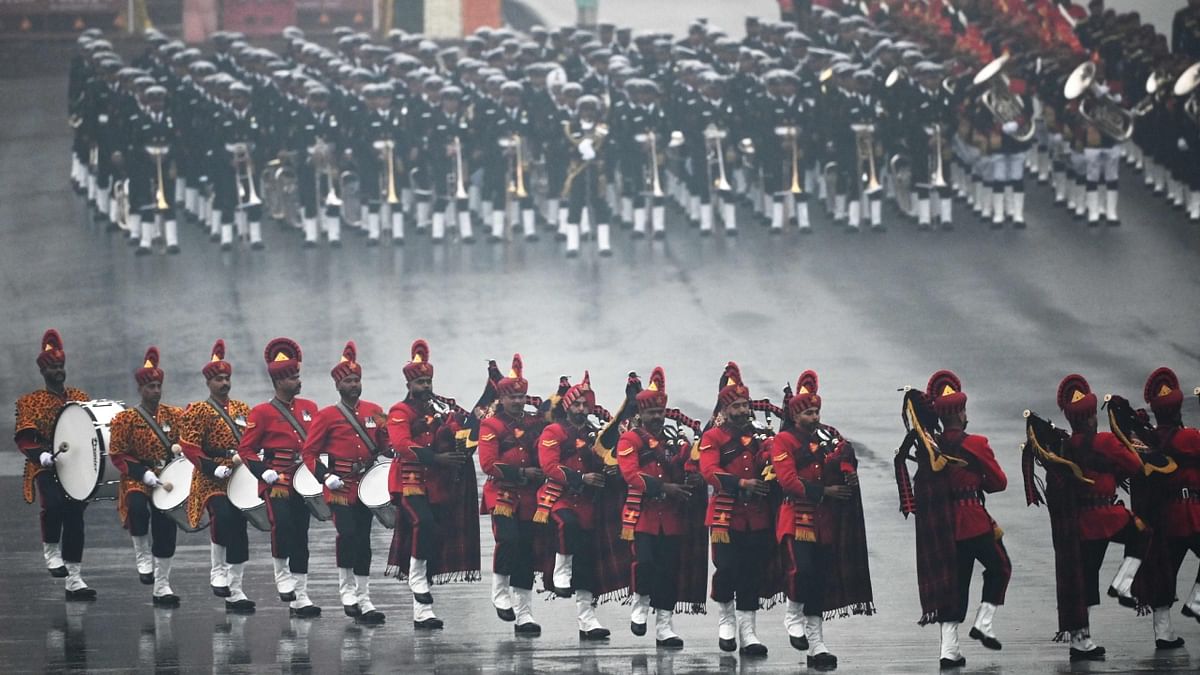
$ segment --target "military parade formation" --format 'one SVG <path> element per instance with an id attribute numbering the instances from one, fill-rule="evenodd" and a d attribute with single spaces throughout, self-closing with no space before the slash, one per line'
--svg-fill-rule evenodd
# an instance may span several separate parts
<path id="1" fill-rule="evenodd" d="M 309 532 L 314 520 L 334 523 L 338 599 L 347 618 L 372 626 L 387 620 L 370 598 L 373 524 L 393 530 L 385 575 L 402 581 L 411 595 L 414 629 L 441 630 L 433 590 L 438 584 L 481 581 L 480 515 L 489 516 L 494 541 L 488 600 L 517 637 L 538 637 L 534 594 L 574 600 L 580 641 L 609 640 L 596 608 L 613 600 L 630 604 L 629 629 L 637 637 L 653 631 L 659 649 L 685 646 L 672 621 L 676 613 L 704 614 L 715 603 L 718 648 L 750 658 L 768 655 L 757 633 L 759 613 L 782 603 L 788 641 L 816 669 L 836 668 L 838 661 L 825 642 L 825 620 L 876 613 L 855 446 L 822 418 L 818 375 L 810 369 L 783 390 L 780 404 L 751 396 L 734 361 L 722 369 L 713 410 L 695 418 L 668 404 L 665 371 L 655 367 L 646 383 L 632 370 L 613 413 L 598 403 L 587 370 L 575 385 L 564 375 L 547 398 L 531 395 L 519 353 L 506 375 L 490 360 L 482 394 L 470 409 L 434 391 L 430 345 L 416 339 L 402 372 L 409 393 L 388 409 L 362 398 L 364 372 L 351 341 L 330 370 L 337 402 L 325 407 L 300 396 L 302 351 L 290 338 L 271 339 L 262 355 L 275 395 L 253 407 L 231 397 L 233 368 L 221 339 L 199 370 L 211 395 L 180 408 L 162 402 L 165 377 L 158 350 L 150 346 L 134 376 L 139 399 L 133 407 L 66 387 L 66 350 L 59 333 L 48 330 L 36 359 L 46 386 L 17 400 L 15 443 L 25 458 L 25 501 L 40 499 L 45 566 L 51 576 L 64 578 L 67 601 L 95 601 L 98 594 L 83 580 L 84 510 L 91 501 L 112 499 L 132 541 L 133 569 L 157 609 L 181 606 L 170 579 L 178 532 L 210 531 L 210 590 L 231 614 L 252 614 L 257 607 L 242 583 L 249 556 L 248 527 L 269 532 L 275 592 L 295 619 L 316 619 L 323 613 L 309 593 Z M 1196 457 L 1200 457 L 1200 431 L 1182 425 L 1183 390 L 1174 371 L 1159 367 L 1147 378 L 1142 395 L 1151 413 L 1114 394 L 1103 399 L 1109 431 L 1099 431 L 1097 396 L 1078 373 L 1064 377 L 1056 395 L 1070 432 L 1027 410 L 1021 462 L 1027 504 L 1048 506 L 1056 570 L 1058 630 L 1055 641 L 1070 642 L 1070 661 L 1104 660 L 1106 651 L 1093 640 L 1088 617 L 1101 599 L 1100 571 L 1109 541 L 1124 545 L 1122 562 L 1106 593 L 1121 605 L 1152 616 L 1156 650 L 1178 650 L 1184 643 L 1171 626 L 1178 571 L 1200 535 Z M 906 432 L 893 461 L 901 514 L 914 515 L 920 625 L 939 625 L 942 669 L 965 665 L 959 626 L 968 620 L 975 563 L 983 568 L 980 598 L 968 636 L 988 650 L 1002 650 L 996 621 L 1013 569 L 1000 527 L 985 507 L 989 497 L 1006 490 L 1007 478 L 985 436 L 967 433 L 967 395 L 957 374 L 942 369 L 921 389 L 904 389 L 902 412 Z M 1185 618 L 1200 618 L 1200 576 L 1181 606 Z M 1117 496 L 1118 487 L 1132 497 L 1129 507 Z"/>
<path id="2" fill-rule="evenodd" d="M 666 237 L 666 207 L 677 208 L 700 234 L 737 233 L 739 222 L 759 221 L 775 232 L 812 232 L 814 207 L 847 232 L 901 226 L 952 228 L 965 208 L 994 228 L 1025 227 L 1026 174 L 1052 188 L 1055 202 L 1091 226 L 1119 224 L 1119 172 L 1123 160 L 1143 173 L 1146 185 L 1200 223 L 1200 17 L 1196 1 L 1180 12 L 1170 44 L 1135 15 L 1042 0 L 1004 3 L 931 1 L 826 3 L 775 22 L 747 17 L 742 41 L 701 19 L 689 25 L 684 37 L 601 24 L 597 30 L 532 28 L 527 35 L 483 27 L 452 47 L 394 29 L 381 39 L 338 26 L 325 47 L 294 26 L 284 29 L 285 52 L 253 46 L 240 34 L 217 31 L 203 50 L 151 31 L 142 54 L 127 65 L 97 30 L 80 35 L 69 82 L 70 119 L 75 131 L 70 178 L 100 221 L 126 232 L 137 253 L 178 252 L 181 221 L 201 227 L 222 248 L 262 248 L 266 221 L 293 227 L 305 246 L 340 245 L 344 228 L 364 234 L 368 245 L 422 237 L 470 244 L 480 234 L 495 242 L 556 236 L 571 257 L 587 242 L 599 255 L 611 255 L 613 235 Z"/>

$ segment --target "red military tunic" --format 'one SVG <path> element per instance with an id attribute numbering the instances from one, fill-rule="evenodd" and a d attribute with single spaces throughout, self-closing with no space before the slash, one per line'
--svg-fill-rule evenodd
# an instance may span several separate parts
<path id="1" fill-rule="evenodd" d="M 135 409 L 127 409 L 114 416 L 110 424 L 109 456 L 113 465 L 121 475 L 117 503 L 119 518 L 123 525 L 127 523 L 128 507 L 127 499 L 131 492 L 139 492 L 149 497 L 153 490 L 143 482 L 144 473 L 148 470 L 157 476 L 163 467 L 174 458 L 170 445 L 164 445 L 155 432 Z M 155 421 L 171 444 L 179 443 L 180 423 L 184 410 L 178 407 L 159 404 L 154 415 Z"/>
<path id="2" fill-rule="evenodd" d="M 431 406 L 407 400 L 394 404 L 388 413 L 387 431 L 395 456 L 389 476 L 389 489 L 392 494 L 405 496 L 425 495 L 431 504 L 443 504 L 450 499 L 452 482 L 458 477 L 454 473 L 429 464 L 431 454 L 450 452 L 454 450 L 460 425 L 454 415 L 435 412 Z"/>
<path id="3" fill-rule="evenodd" d="M 1007 477 L 997 462 L 985 436 L 968 434 L 956 429 L 942 433 L 940 445 L 948 454 L 961 457 L 969 463 L 964 467 L 950 463 L 945 470 L 949 472 L 949 478 L 955 509 L 955 540 L 962 541 L 995 531 L 995 522 L 982 504 L 981 493 L 993 493 L 1003 491 L 1007 485 Z M 956 452 L 951 446 L 961 446 L 962 452 Z"/>
<path id="4" fill-rule="evenodd" d="M 302 449 L 303 462 L 322 484 L 330 473 L 337 475 L 345 484 L 337 491 L 324 487 L 324 496 L 327 503 L 332 504 L 352 505 L 358 503 L 358 487 L 363 473 L 375 463 L 376 456 L 348 421 L 338 405 L 330 405 L 318 411 L 309 430 L 309 436 Z M 359 400 L 352 411 L 355 417 L 376 446 L 376 453 L 382 453 L 389 448 L 386 425 L 378 423 L 383 417 L 383 409 L 373 402 Z M 320 454 L 328 454 L 327 464 L 319 464 Z"/>
<path id="5" fill-rule="evenodd" d="M 484 486 L 483 509 L 496 515 L 517 517 L 521 520 L 531 521 L 535 512 L 538 484 L 527 482 L 520 478 L 519 471 L 526 467 L 539 467 L 535 444 L 544 425 L 543 418 L 527 415 L 518 420 L 514 420 L 501 410 L 493 416 L 485 419 L 480 424 L 478 448 L 481 468 L 488 476 Z"/>
<path id="6" fill-rule="evenodd" d="M 668 441 L 661 436 L 655 436 L 644 430 L 636 429 L 625 432 L 618 441 L 617 450 L 618 463 L 623 477 L 630 489 L 642 492 L 643 498 L 635 532 L 654 535 L 680 536 L 684 534 L 686 501 L 668 499 L 662 489 L 664 483 L 684 484 L 687 470 L 695 471 L 698 467 L 690 460 L 686 442 L 672 455 L 668 455 Z"/>
<path id="7" fill-rule="evenodd" d="M 582 529 L 592 529 L 596 494 L 595 489 L 582 483 L 582 475 L 586 473 L 599 473 L 604 471 L 604 461 L 594 452 L 595 434 L 591 429 L 578 429 L 566 423 L 553 423 L 544 428 L 537 443 L 539 464 L 548 481 L 539 491 L 543 494 L 553 485 L 561 489 L 562 493 L 550 509 L 551 513 L 566 509 L 575 511 Z"/>
<path id="8" fill-rule="evenodd" d="M 260 483 L 260 493 L 265 497 L 287 497 L 295 472 L 302 462 L 302 449 L 305 441 L 293 426 L 275 406 L 271 400 L 251 408 L 247 421 L 247 428 L 238 445 L 238 453 L 246 464 L 258 475 L 269 468 L 280 476 L 274 484 Z M 318 411 L 318 407 L 314 401 L 296 397 L 290 405 L 284 407 L 291 412 L 295 420 L 307 434 Z"/>
<path id="9" fill-rule="evenodd" d="M 1114 434 L 1107 432 L 1100 432 L 1091 437 L 1076 433 L 1069 438 L 1068 443 L 1074 457 L 1080 458 L 1080 463 L 1084 476 L 1094 481 L 1093 485 L 1082 484 L 1080 488 L 1082 492 L 1079 515 L 1080 536 L 1084 540 L 1105 540 L 1111 538 L 1128 524 L 1131 514 L 1122 504 L 1115 502 L 1117 483 L 1140 472 L 1142 467 L 1140 459 L 1122 445 Z"/>
<path id="10" fill-rule="evenodd" d="M 1161 522 L 1165 524 L 1167 537 L 1188 537 L 1200 532 L 1200 429 L 1182 428 L 1165 431 L 1160 428 L 1159 433 L 1163 449 L 1178 462 L 1179 466 L 1172 474 L 1166 474 L 1167 506 Z"/>
<path id="11" fill-rule="evenodd" d="M 14 438 L 18 449 L 26 456 L 23 484 L 23 495 L 26 503 L 32 503 L 34 499 L 34 478 L 43 471 L 50 470 L 42 467 L 39 460 L 40 454 L 45 451 L 51 451 L 55 426 L 60 412 L 68 402 L 90 400 L 89 396 L 82 390 L 71 387 L 65 387 L 65 397 L 44 389 L 37 390 L 19 398 L 16 403 L 16 414 Z"/>
<path id="12" fill-rule="evenodd" d="M 772 516 L 766 497 L 755 496 L 739 488 L 739 480 L 763 479 L 763 471 L 770 461 L 765 444 L 755 436 L 752 429 L 743 432 L 726 425 L 708 429 L 703 435 L 700 442 L 700 471 L 704 478 L 715 490 L 710 498 L 705 525 L 713 526 L 719 512 L 718 502 L 722 497 L 733 498 L 733 506 L 729 526 L 729 531 L 744 532 L 766 530 L 772 528 Z"/>
<path id="13" fill-rule="evenodd" d="M 774 436 L 770 451 L 777 479 L 785 495 L 776 523 L 776 536 L 779 541 L 790 535 L 802 541 L 813 541 L 803 534 L 797 536 L 797 526 L 823 544 L 833 544 L 832 510 L 819 491 L 809 494 L 809 485 L 816 486 L 845 485 L 845 475 L 856 472 L 856 462 L 850 453 L 841 451 L 848 445 L 834 427 L 823 426 L 835 440 L 834 448 L 822 449 L 818 438 L 801 428 L 793 427 Z"/>

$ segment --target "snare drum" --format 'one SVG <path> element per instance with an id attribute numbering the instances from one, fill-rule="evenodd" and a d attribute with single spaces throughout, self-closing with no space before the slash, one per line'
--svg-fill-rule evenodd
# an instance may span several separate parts
<path id="1" fill-rule="evenodd" d="M 111 419 L 126 408 L 123 402 L 110 400 L 93 400 L 67 403 L 61 410 L 55 424 L 52 450 L 58 479 L 68 497 L 77 501 L 116 499 L 119 475 L 108 459 Z M 117 480 L 103 481 L 106 475 Z"/>
<path id="2" fill-rule="evenodd" d="M 198 527 L 192 528 L 188 520 L 187 505 L 192 483 L 194 465 L 185 457 L 180 456 L 169 462 L 158 474 L 160 481 L 172 484 L 172 490 L 168 491 L 161 485 L 154 488 L 151 497 L 153 506 L 176 522 L 181 529 L 187 532 L 197 532 L 208 527 L 208 517 L 206 509 Z"/>
<path id="3" fill-rule="evenodd" d="M 378 461 L 364 473 L 359 483 L 358 492 L 358 499 L 362 504 L 370 509 L 380 524 L 389 529 L 394 529 L 397 517 L 397 507 L 392 503 L 389 488 L 390 460 Z"/>
<path id="4" fill-rule="evenodd" d="M 240 510 L 245 518 L 257 529 L 261 531 L 270 532 L 271 527 L 266 504 L 258 492 L 259 482 L 246 465 L 242 464 L 233 471 L 226 489 L 226 494 L 232 505 Z"/>
<path id="5" fill-rule="evenodd" d="M 292 488 L 304 501 L 313 517 L 321 521 L 327 521 L 331 519 L 331 509 L 324 499 L 323 487 L 308 468 L 303 464 L 298 467 L 293 475 Z"/>

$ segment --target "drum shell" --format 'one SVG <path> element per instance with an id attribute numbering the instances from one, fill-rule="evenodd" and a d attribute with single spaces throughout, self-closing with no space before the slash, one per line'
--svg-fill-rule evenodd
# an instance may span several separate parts
<path id="1" fill-rule="evenodd" d="M 236 468 L 230 478 L 226 493 L 232 505 L 240 510 L 245 518 L 258 530 L 266 532 L 271 532 L 270 520 L 265 501 L 260 496 L 258 490 L 258 480 L 246 465 L 242 464 Z"/>
<path id="2" fill-rule="evenodd" d="M 153 506 L 172 519 L 186 532 L 198 532 L 208 527 L 208 515 L 204 514 L 199 525 L 193 528 L 188 521 L 187 508 L 195 467 L 186 457 L 177 457 L 166 465 L 158 474 L 160 480 L 172 484 L 173 489 L 169 492 L 162 486 L 155 487 L 151 495 Z"/>
<path id="3" fill-rule="evenodd" d="M 53 442 L 57 478 L 67 497 L 75 501 L 108 500 L 116 498 L 119 475 L 108 458 L 111 419 L 126 408 L 122 401 L 98 399 L 88 401 L 73 401 L 65 405 L 56 419 Z M 69 449 L 65 452 L 59 451 L 65 443 Z"/>
<path id="4" fill-rule="evenodd" d="M 313 517 L 321 521 L 329 521 L 332 516 L 331 509 L 324 499 L 323 486 L 306 466 L 302 465 L 297 468 L 292 481 L 292 488 L 304 501 Z"/>
<path id="5" fill-rule="evenodd" d="M 375 464 L 364 473 L 359 483 L 358 492 L 358 499 L 365 506 L 370 509 L 379 523 L 386 528 L 394 529 L 397 518 L 397 510 L 391 499 L 389 488 L 390 461 L 382 461 Z"/>

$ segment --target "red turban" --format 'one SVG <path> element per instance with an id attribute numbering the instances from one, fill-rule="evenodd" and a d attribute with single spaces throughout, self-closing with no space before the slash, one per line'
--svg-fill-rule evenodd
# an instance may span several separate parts
<path id="1" fill-rule="evenodd" d="M 519 353 L 513 355 L 512 366 L 509 375 L 499 380 L 496 384 L 497 394 L 501 396 L 511 394 L 525 395 L 528 391 L 528 381 L 523 378 L 523 362 Z"/>
<path id="2" fill-rule="evenodd" d="M 1147 380 L 1144 389 L 1144 399 L 1155 413 L 1168 412 L 1180 408 L 1183 398 L 1183 394 L 1177 376 L 1170 368 L 1160 367 L 1153 372 Z"/>
<path id="3" fill-rule="evenodd" d="M 655 408 L 665 408 L 668 400 L 665 388 L 665 372 L 662 367 L 655 367 L 651 375 L 647 389 L 640 391 L 636 396 L 636 403 L 639 411 Z"/>
<path id="4" fill-rule="evenodd" d="M 331 375 L 336 384 L 348 377 L 354 375 L 361 376 L 362 370 L 357 360 L 356 344 L 352 341 L 348 341 L 345 346 L 339 363 L 331 370 Z"/>
<path id="5" fill-rule="evenodd" d="M 719 392 L 718 401 L 720 407 L 724 408 L 738 400 L 749 400 L 750 395 L 748 389 L 742 382 L 739 367 L 735 362 L 729 361 L 723 375 L 723 385 Z"/>
<path id="6" fill-rule="evenodd" d="M 214 344 L 211 353 L 210 361 L 202 368 L 202 372 L 206 380 L 210 380 L 219 375 L 224 375 L 228 376 L 232 374 L 232 367 L 230 363 L 225 360 L 225 344 L 222 339 L 218 339 Z"/>
<path id="7" fill-rule="evenodd" d="M 590 374 L 585 369 L 585 373 L 580 383 L 569 388 L 562 396 L 562 407 L 564 410 L 570 407 L 574 401 L 582 397 L 584 399 L 589 411 L 595 406 L 595 396 L 590 384 Z"/>
<path id="8" fill-rule="evenodd" d="M 818 376 L 813 370 L 806 370 L 799 376 L 796 387 L 796 392 L 788 402 L 788 411 L 791 416 L 812 408 L 821 409 L 821 398 L 818 394 Z"/>
<path id="9" fill-rule="evenodd" d="M 53 365 L 58 366 L 65 365 L 65 352 L 62 340 L 60 334 L 54 329 L 48 329 L 44 334 L 41 342 L 42 346 L 40 351 L 36 360 L 40 370 Z"/>
<path id="10" fill-rule="evenodd" d="M 428 343 L 422 339 L 418 339 L 412 343 L 411 350 L 411 361 L 403 367 L 403 372 L 407 382 L 423 377 L 432 377 L 434 372 L 433 367 L 429 360 L 430 354 Z"/>
<path id="11" fill-rule="evenodd" d="M 272 380 L 284 379 L 298 375 L 300 371 L 300 365 L 302 361 L 302 354 L 300 346 L 289 338 L 280 337 L 272 340 L 268 343 L 264 351 L 264 356 L 269 374 Z"/>
<path id="12" fill-rule="evenodd" d="M 164 379 L 164 372 L 159 368 L 160 356 L 157 347 L 152 346 L 147 349 L 144 358 L 144 362 L 141 368 L 137 369 L 134 374 L 135 380 L 140 387 L 152 382 L 162 383 Z"/>
<path id="13" fill-rule="evenodd" d="M 1057 404 L 1073 427 L 1081 424 L 1097 412 L 1097 398 L 1091 390 L 1087 380 L 1080 374 L 1070 374 L 1061 381 L 1057 394 Z"/>
<path id="14" fill-rule="evenodd" d="M 965 410 L 967 396 L 962 390 L 961 380 L 950 370 L 940 370 L 932 375 L 927 386 L 926 392 L 938 416 L 944 416 Z"/>

